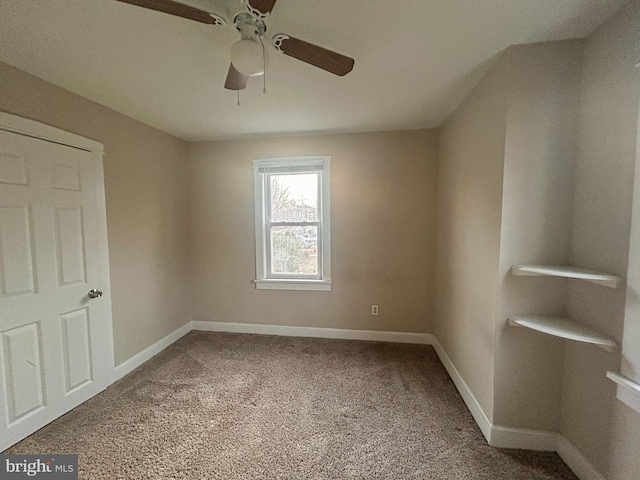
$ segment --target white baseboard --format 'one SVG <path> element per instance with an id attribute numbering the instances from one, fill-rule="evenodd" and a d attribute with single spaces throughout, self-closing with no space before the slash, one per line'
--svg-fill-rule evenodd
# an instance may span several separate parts
<path id="1" fill-rule="evenodd" d="M 580 480 L 606 480 L 577 448 L 560 434 L 553 432 L 507 427 L 492 424 L 459 372 L 438 341 L 432 334 L 337 329 L 215 322 L 193 321 L 186 324 L 115 368 L 115 381 L 123 377 L 181 338 L 192 330 L 237 333 L 324 338 L 421 344 L 433 346 L 489 445 L 500 448 L 511 448 L 550 451 L 556 451 Z"/>
<path id="2" fill-rule="evenodd" d="M 488 417 L 459 372 L 438 341 L 434 336 L 433 346 L 472 415 L 489 445 L 499 448 L 507 448 L 550 451 L 555 451 L 557 434 L 553 432 L 507 427 L 493 424 Z"/>
<path id="3" fill-rule="evenodd" d="M 189 322 L 184 325 L 162 339 L 134 356 L 116 367 L 115 370 L 115 375 L 114 382 L 122 378 L 165 349 L 176 341 L 181 338 L 192 330 L 192 322 Z"/>
<path id="4" fill-rule="evenodd" d="M 390 342 L 399 343 L 407 343 L 431 345 L 434 340 L 433 335 L 413 333 L 338 329 L 268 325 L 217 322 L 191 321 L 131 358 L 116 367 L 113 381 L 118 380 L 137 368 L 191 331 L 205 331 L 270 335 L 308 337 Z"/>
<path id="5" fill-rule="evenodd" d="M 605 480 L 605 477 L 601 474 L 598 471 L 578 449 L 562 435 L 558 434 L 557 437 L 557 453 L 575 474 L 580 480 Z"/>
<path id="6" fill-rule="evenodd" d="M 464 401 L 485 438 L 490 445 L 491 443 L 491 432 L 492 424 L 477 400 L 457 369 L 444 350 L 438 340 L 434 338 L 433 346 L 440 359 Z"/>
<path id="7" fill-rule="evenodd" d="M 462 377 L 436 338 L 435 336 L 432 344 L 483 434 L 490 446 L 501 448 L 510 448 L 547 451 L 556 451 L 563 460 L 580 480 L 605 480 L 604 476 L 600 474 L 597 470 L 575 446 L 560 434 L 555 432 L 508 427 L 492 424 Z"/>
<path id="8" fill-rule="evenodd" d="M 508 427 L 493 424 L 491 428 L 491 432 L 489 444 L 494 447 L 501 448 L 521 449 L 543 451 L 556 451 L 558 434 L 554 432 L 538 430 Z"/>
<path id="9" fill-rule="evenodd" d="M 192 321 L 192 330 L 222 332 L 285 336 L 307 337 L 337 339 L 407 343 L 431 345 L 436 338 L 430 334 L 361 330 L 336 329 L 330 328 L 303 327 L 253 324 L 197 321 Z"/>

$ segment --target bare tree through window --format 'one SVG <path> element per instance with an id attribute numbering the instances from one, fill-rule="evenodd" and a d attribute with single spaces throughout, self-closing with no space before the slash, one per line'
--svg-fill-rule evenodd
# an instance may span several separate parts
<path id="1" fill-rule="evenodd" d="M 304 174 L 279 174 L 269 175 L 270 201 L 271 271 L 275 273 L 310 274 L 318 274 L 317 239 L 318 203 L 318 173 L 306 173 Z"/>

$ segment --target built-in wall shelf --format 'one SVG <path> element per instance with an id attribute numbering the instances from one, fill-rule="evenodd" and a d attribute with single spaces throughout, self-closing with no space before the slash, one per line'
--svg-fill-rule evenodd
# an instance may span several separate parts
<path id="1" fill-rule="evenodd" d="M 617 372 L 607 371 L 606 376 L 613 381 L 619 385 L 623 386 L 633 392 L 640 397 L 640 384 L 635 382 L 623 375 Z"/>
<path id="2" fill-rule="evenodd" d="M 579 279 L 599 284 L 612 288 L 619 288 L 622 282 L 622 277 L 616 275 L 570 266 L 529 265 L 514 265 L 511 269 L 512 275 L 525 276 L 550 276 Z"/>
<path id="3" fill-rule="evenodd" d="M 576 322 L 568 318 L 543 316 L 515 315 L 509 318 L 509 324 L 513 326 L 519 326 L 529 328 L 544 333 L 558 337 L 586 343 L 591 343 L 610 352 L 617 348 L 617 343 L 609 337 L 596 330 Z"/>
<path id="4" fill-rule="evenodd" d="M 617 372 L 607 371 L 606 376 L 617 384 L 617 398 L 638 412 L 640 412 L 640 384 L 637 383 L 623 375 Z"/>

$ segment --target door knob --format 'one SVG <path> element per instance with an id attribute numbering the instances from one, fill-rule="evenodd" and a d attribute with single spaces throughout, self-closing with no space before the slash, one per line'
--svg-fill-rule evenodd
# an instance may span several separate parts
<path id="1" fill-rule="evenodd" d="M 103 292 L 99 290 L 95 289 L 93 289 L 88 292 L 88 297 L 93 299 L 94 298 L 98 298 L 102 296 L 103 294 Z"/>

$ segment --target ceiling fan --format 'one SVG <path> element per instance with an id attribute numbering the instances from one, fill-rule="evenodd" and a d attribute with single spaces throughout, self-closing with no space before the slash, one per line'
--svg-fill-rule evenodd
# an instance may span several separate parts
<path id="1" fill-rule="evenodd" d="M 263 37 L 268 39 L 266 23 L 275 5 L 277 0 L 243 0 L 245 10 L 235 15 L 233 25 L 241 34 L 241 39 L 231 46 L 231 60 L 224 88 L 231 90 L 238 91 L 246 88 L 249 77 L 263 75 L 265 64 Z M 353 69 L 354 59 L 345 56 L 285 34 L 272 35 L 270 40 L 275 49 L 289 56 L 339 76 L 344 76 Z M 209 12 L 172 0 L 117 0 L 122 2 L 154 10 L 195 21 L 216 26 L 223 26 L 228 24 L 222 16 Z"/>

